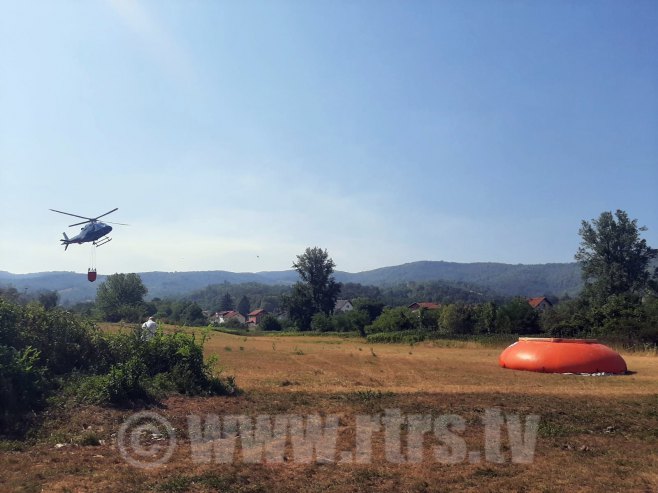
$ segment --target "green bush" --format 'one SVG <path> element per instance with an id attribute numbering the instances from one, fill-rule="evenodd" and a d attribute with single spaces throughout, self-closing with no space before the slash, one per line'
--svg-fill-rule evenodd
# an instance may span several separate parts
<path id="1" fill-rule="evenodd" d="M 224 328 L 235 329 L 246 329 L 247 327 L 246 323 L 241 323 L 239 319 L 235 318 L 231 318 L 227 320 L 222 324 L 220 324 L 220 327 Z"/>
<path id="2" fill-rule="evenodd" d="M 352 332 L 356 331 L 365 337 L 365 328 L 371 321 L 367 312 L 359 309 L 357 309 L 344 313 L 338 313 L 333 316 L 333 324 L 335 332 Z"/>
<path id="3" fill-rule="evenodd" d="M 312 331 L 321 332 L 329 332 L 334 330 L 334 329 L 331 317 L 326 314 L 322 312 L 318 312 L 312 316 L 310 327 Z"/>
<path id="4" fill-rule="evenodd" d="M 401 331 L 377 333 L 371 334 L 367 336 L 367 342 L 372 343 L 385 343 L 414 344 L 423 341 L 431 341 L 442 346 L 449 346 L 455 343 L 460 343 L 473 342 L 487 346 L 496 347 L 504 347 L 518 340 L 519 334 L 456 334 L 447 335 L 428 330 L 409 330 L 405 331 Z"/>
<path id="5" fill-rule="evenodd" d="M 0 430 L 7 430 L 12 428 L 17 424 L 21 417 L 32 411 L 36 411 L 43 406 L 47 387 L 47 383 L 44 374 L 44 369 L 38 366 L 39 352 L 33 348 L 28 347 L 20 351 L 12 347 L 0 345 Z"/>
<path id="6" fill-rule="evenodd" d="M 382 313 L 373 323 L 365 328 L 366 333 L 371 334 L 383 332 L 391 332 L 413 330 L 419 328 L 419 321 L 418 316 L 412 313 L 408 308 L 399 307 L 397 308 L 387 308 Z"/>
<path id="7" fill-rule="evenodd" d="M 75 315 L 58 309 L 46 310 L 39 304 L 32 304 L 25 306 L 14 305 L 0 299 L 0 343 L 18 349 L 31 347 L 39 352 L 39 364 L 47 368 L 49 372 L 55 375 L 65 374 L 75 370 L 81 370 L 88 369 L 94 362 L 96 350 L 96 343 L 99 333 L 91 323 Z"/>
<path id="8" fill-rule="evenodd" d="M 60 403 L 68 398 L 85 403 L 125 405 L 155 400 L 169 391 L 194 395 L 203 394 L 232 394 L 237 391 L 233 378 L 220 378 L 213 373 L 214 361 L 205 362 L 203 356 L 203 341 L 198 342 L 193 335 L 178 333 L 165 335 L 160 332 L 147 342 L 141 339 L 137 331 L 130 333 L 110 334 L 99 331 L 93 324 L 77 315 L 57 309 L 46 310 L 39 304 L 19 306 L 0 299 L 0 432 L 17 430 L 26 415 L 45 406 L 48 398 L 56 396 Z"/>
<path id="9" fill-rule="evenodd" d="M 106 345 L 99 365 L 104 368 L 103 374 L 87 376 L 71 385 L 71 392 L 77 401 L 89 403 L 123 405 L 145 401 L 154 401 L 162 394 L 170 392 L 192 395 L 230 395 L 236 393 L 235 381 L 230 377 L 222 379 L 214 375 L 213 370 L 214 361 L 204 362 L 202 344 L 198 343 L 193 335 L 183 333 L 165 334 L 158 332 L 155 337 L 147 341 L 141 340 L 137 334 L 109 334 L 105 336 Z"/>
<path id="10" fill-rule="evenodd" d="M 372 343 L 397 343 L 412 344 L 423 341 L 430 337 L 430 332 L 419 330 L 406 330 L 408 331 L 384 332 L 371 334 L 367 336 L 367 342 Z"/>
<path id="11" fill-rule="evenodd" d="M 113 365 L 106 374 L 96 375 L 91 375 L 70 381 L 70 385 L 75 388 L 73 393 L 77 401 L 90 404 L 112 404 L 123 405 L 153 400 L 152 396 L 145 386 L 145 363 L 133 358 L 126 362 Z"/>
<path id="12" fill-rule="evenodd" d="M 281 331 L 283 327 L 279 321 L 275 316 L 269 314 L 264 316 L 258 326 L 260 330 L 265 331 Z"/>

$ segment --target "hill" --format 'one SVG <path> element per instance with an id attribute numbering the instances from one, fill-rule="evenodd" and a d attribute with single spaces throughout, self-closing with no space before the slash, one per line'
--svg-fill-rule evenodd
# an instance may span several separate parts
<path id="1" fill-rule="evenodd" d="M 548 294 L 561 295 L 565 294 L 574 295 L 581 289 L 580 269 L 576 263 L 526 265 L 521 264 L 483 263 L 458 263 L 438 261 L 421 261 L 356 273 L 336 272 L 337 281 L 376 286 L 392 286 L 401 283 L 435 281 L 448 281 L 482 287 L 489 291 L 506 296 L 534 296 Z M 294 283 L 298 277 L 294 270 L 251 273 L 235 273 L 227 271 L 165 272 L 144 272 L 139 274 L 148 290 L 148 298 L 180 297 L 210 285 L 221 284 L 259 283 L 269 285 L 286 285 Z M 101 274 L 95 283 L 88 283 L 86 275 L 72 272 L 49 272 L 25 274 L 16 274 L 0 271 L 0 287 L 12 286 L 20 291 L 37 292 L 45 290 L 58 291 L 63 305 L 94 299 L 98 285 L 107 277 Z"/>
<path id="2" fill-rule="evenodd" d="M 579 266 L 575 263 L 560 263 L 531 265 L 494 263 L 458 263 L 438 261 L 421 261 L 395 266 L 381 268 L 356 274 L 339 273 L 336 277 L 343 282 L 356 282 L 367 285 L 390 285 L 402 282 L 441 280 L 466 283 L 484 287 L 505 296 L 533 296 L 547 294 L 562 295 L 566 293 L 572 295 L 580 291 L 582 285 Z"/>

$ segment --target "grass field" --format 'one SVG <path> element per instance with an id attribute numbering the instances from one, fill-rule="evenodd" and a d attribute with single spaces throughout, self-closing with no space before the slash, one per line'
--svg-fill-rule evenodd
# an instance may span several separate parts
<path id="1" fill-rule="evenodd" d="M 589 377 L 518 372 L 499 368 L 496 361 L 502 348 L 491 348 L 472 343 L 443 341 L 416 345 L 367 345 L 361 339 L 326 337 L 244 337 L 212 332 L 204 347 L 208 355 L 216 355 L 225 374 L 234 375 L 243 393 L 236 397 L 169 397 L 160 407 L 148 409 L 165 418 L 177 431 L 171 458 L 158 468 L 144 469 L 127 464 L 117 445 L 117 433 L 122 423 L 137 410 L 89 407 L 52 412 L 36 437 L 25 442 L 0 442 L 0 491 L 130 491 L 197 492 L 380 491 L 413 492 L 446 491 L 606 491 L 658 491 L 658 357 L 639 354 L 624 354 L 632 375 L 608 377 Z M 435 459 L 432 451 L 443 443 L 431 433 L 423 434 L 423 451 L 418 463 L 397 463 L 385 454 L 385 432 L 372 433 L 372 460 L 362 463 L 299 463 L 289 443 L 284 443 L 283 462 L 247 463 L 242 459 L 227 463 L 200 463 L 192 453 L 188 431 L 188 416 L 281 415 L 309 415 L 338 416 L 337 453 L 355 450 L 357 416 L 385 414 L 386 410 L 399 410 L 402 416 L 423 415 L 436 420 L 443 415 L 456 415 L 463 420 L 464 431 L 454 432 L 466 445 L 467 454 L 451 465 Z M 531 463 L 513 463 L 506 427 L 502 427 L 502 463 L 487 461 L 483 452 L 485 431 L 482 419 L 488 409 L 498 409 L 502 415 L 540 416 L 534 459 Z M 142 435 L 145 446 L 160 445 L 160 452 L 173 442 L 151 432 Z M 402 425 L 402 445 L 409 447 L 409 427 Z"/>

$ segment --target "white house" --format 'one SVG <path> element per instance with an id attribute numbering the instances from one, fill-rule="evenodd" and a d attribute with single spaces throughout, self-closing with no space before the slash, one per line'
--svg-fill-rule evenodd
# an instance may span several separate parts
<path id="1" fill-rule="evenodd" d="M 334 309 L 334 313 L 345 313 L 353 310 L 354 308 L 350 300 L 339 300 L 341 299 L 337 300 Z"/>
<path id="2" fill-rule="evenodd" d="M 231 311 L 224 311 L 216 312 L 211 318 L 211 322 L 222 324 L 231 319 L 237 319 L 240 323 L 244 324 L 246 321 L 245 317 L 237 311 Z"/>

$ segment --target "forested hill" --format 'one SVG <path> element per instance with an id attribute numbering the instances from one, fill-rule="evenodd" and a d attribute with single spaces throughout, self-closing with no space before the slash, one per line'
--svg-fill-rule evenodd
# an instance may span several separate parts
<path id="1" fill-rule="evenodd" d="M 466 264 L 436 261 L 422 261 L 356 273 L 336 272 L 337 281 L 377 286 L 389 286 L 406 282 L 442 281 L 459 282 L 482 287 L 490 291 L 504 295 L 536 296 L 545 294 L 562 295 L 566 293 L 572 295 L 578 292 L 582 285 L 578 265 L 574 263 L 563 264 L 516 265 L 496 263 L 476 263 Z M 236 273 L 224 271 L 170 272 L 149 272 L 139 273 L 148 291 L 148 298 L 178 297 L 214 284 L 261 283 L 271 285 L 293 283 L 299 278 L 294 270 L 252 273 Z M 60 294 L 61 303 L 65 304 L 94 299 L 97 287 L 106 277 L 100 274 L 95 283 L 88 283 L 86 275 L 69 272 L 52 272 L 29 274 L 12 274 L 0 271 L 0 286 L 11 286 L 21 291 L 37 292 L 44 290 L 57 290 Z"/>
<path id="2" fill-rule="evenodd" d="M 341 281 L 381 286 L 413 281 L 417 282 L 439 280 L 461 282 L 484 287 L 503 295 L 514 296 L 514 295 L 533 296 L 545 294 L 562 295 L 566 293 L 573 295 L 580 291 L 582 284 L 579 266 L 575 263 L 561 263 L 526 265 L 521 264 L 485 263 L 458 263 L 438 261 L 421 261 L 395 266 L 381 268 L 355 274 L 339 273 L 336 277 Z"/>

